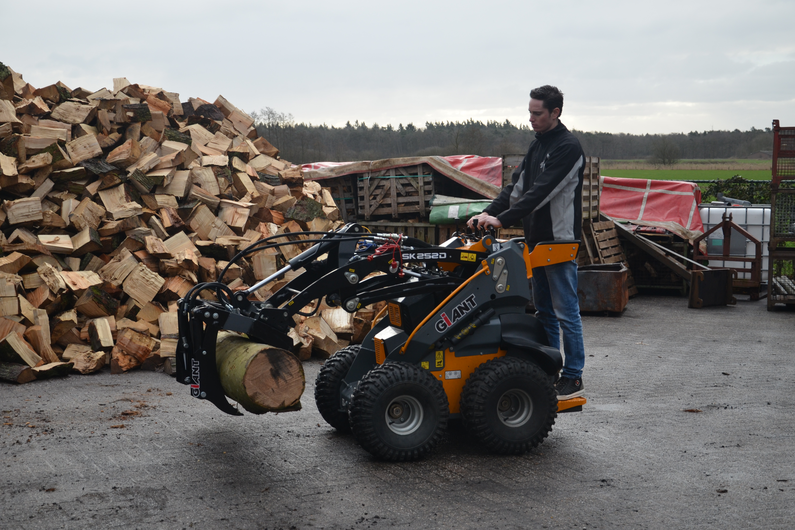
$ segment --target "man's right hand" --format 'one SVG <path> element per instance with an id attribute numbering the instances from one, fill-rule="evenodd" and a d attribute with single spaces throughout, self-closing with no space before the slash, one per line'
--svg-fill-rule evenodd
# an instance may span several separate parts
<path id="1" fill-rule="evenodd" d="M 482 226 L 484 218 L 489 216 L 486 212 L 482 212 L 472 217 L 468 220 L 467 225 L 470 229 L 475 229 L 475 222 L 476 220 L 478 225 Z"/>
<path id="2" fill-rule="evenodd" d="M 467 223 L 467 227 L 474 228 L 474 222 L 477 221 L 478 226 L 483 229 L 487 229 L 491 227 L 495 228 L 499 228 L 502 226 L 500 222 L 497 218 L 484 212 L 472 217 Z"/>

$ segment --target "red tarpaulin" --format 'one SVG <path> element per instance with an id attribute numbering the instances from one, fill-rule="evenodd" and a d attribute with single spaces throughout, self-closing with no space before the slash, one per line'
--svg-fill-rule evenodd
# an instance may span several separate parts
<path id="1" fill-rule="evenodd" d="M 705 231 L 704 230 L 698 207 L 701 200 L 701 194 L 697 184 L 680 181 L 667 181 L 609 177 L 603 175 L 600 202 L 600 212 L 618 221 L 625 221 L 640 225 L 663 227 L 687 239 L 691 240 Z"/>

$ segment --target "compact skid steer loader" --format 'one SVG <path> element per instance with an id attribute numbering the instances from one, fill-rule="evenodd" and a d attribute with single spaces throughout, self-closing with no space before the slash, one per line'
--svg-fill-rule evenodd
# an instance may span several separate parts
<path id="1" fill-rule="evenodd" d="M 219 330 L 237 331 L 258 342 L 289 350 L 293 342 L 288 336 L 295 315 L 313 301 L 353 312 L 373 302 L 388 301 L 361 345 L 346 346 L 326 361 L 317 378 L 314 397 L 321 416 L 336 430 L 351 431 L 362 447 L 377 457 L 389 460 L 414 460 L 431 451 L 443 437 L 449 419 L 460 417 L 467 431 L 493 453 L 518 454 L 538 445 L 550 432 L 558 412 L 580 410 L 585 398 L 558 401 L 553 384 L 563 364 L 560 351 L 548 345 L 547 334 L 539 321 L 525 310 L 531 296 L 528 281 L 534 268 L 575 259 L 578 241 L 540 243 L 530 250 L 522 240 L 499 241 L 490 233 L 458 234 L 438 247 L 398 234 L 371 234 L 353 222 L 332 233 L 311 233 L 322 237 L 308 241 L 316 244 L 288 262 L 284 268 L 246 290 L 233 292 L 220 281 L 198 285 L 179 302 L 180 342 L 177 353 L 177 380 L 191 386 L 192 396 L 209 400 L 228 414 L 241 414 L 227 400 L 216 369 L 215 346 Z M 304 271 L 263 302 L 249 300 L 251 294 L 291 270 Z M 239 253 L 230 263 L 261 249 L 297 243 L 289 241 L 273 242 L 284 235 L 267 238 Z M 197 297 L 205 289 L 215 290 L 217 302 Z"/>

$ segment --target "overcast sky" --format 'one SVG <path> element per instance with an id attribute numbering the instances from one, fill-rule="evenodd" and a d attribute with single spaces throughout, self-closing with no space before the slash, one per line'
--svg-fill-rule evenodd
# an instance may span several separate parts
<path id="1" fill-rule="evenodd" d="M 795 1 L 684 1 L 469 1 L 404 0 L 391 2 L 346 0 L 212 1 L 65 2 L 0 0 L 0 59 L 37 88 L 61 81 L 71 88 L 112 88 L 114 76 L 178 93 L 183 101 L 196 96 L 213 102 L 219 93 L 248 113 L 267 107 L 293 115 L 296 121 L 340 126 L 350 122 L 424 126 L 427 121 L 493 120 L 527 124 L 529 89 L 544 84 L 555 84 L 566 94 L 562 122 L 578 130 L 636 134 L 764 128 L 776 117 L 784 125 L 795 126 Z"/>

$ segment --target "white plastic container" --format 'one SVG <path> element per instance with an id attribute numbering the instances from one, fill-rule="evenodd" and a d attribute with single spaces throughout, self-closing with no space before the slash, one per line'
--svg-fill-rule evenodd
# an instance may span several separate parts
<path id="1" fill-rule="evenodd" d="M 732 221 L 741 227 L 762 243 L 762 259 L 761 282 L 767 282 L 768 270 L 768 245 L 770 237 L 771 205 L 735 206 L 724 206 L 717 204 L 701 204 L 699 208 L 705 232 L 722 222 L 723 213 L 732 215 Z M 735 231 L 731 238 L 731 255 L 750 257 L 755 257 L 755 244 Z M 715 251 L 722 254 L 723 236 L 722 230 L 718 230 L 708 237 L 708 253 Z M 721 267 L 728 267 L 740 269 L 750 269 L 750 263 L 715 260 L 711 260 L 708 266 Z M 749 279 L 750 273 L 739 272 L 737 277 Z"/>

